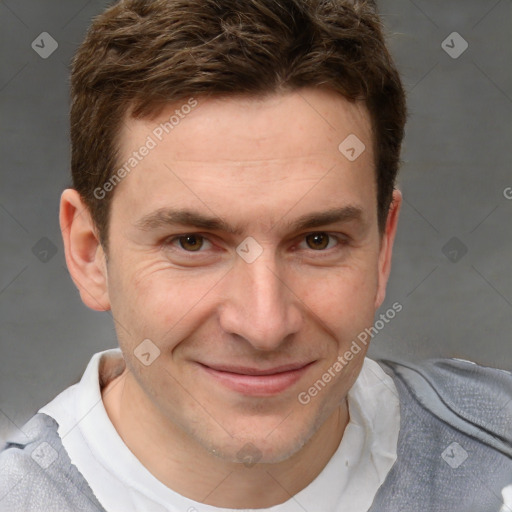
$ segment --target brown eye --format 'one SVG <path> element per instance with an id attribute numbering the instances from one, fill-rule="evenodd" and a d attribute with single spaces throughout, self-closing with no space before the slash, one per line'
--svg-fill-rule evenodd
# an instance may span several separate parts
<path id="1" fill-rule="evenodd" d="M 203 237 L 198 235 L 190 235 L 180 236 L 178 239 L 181 247 L 187 251 L 193 252 L 197 252 L 203 245 Z"/>
<path id="2" fill-rule="evenodd" d="M 315 250 L 323 250 L 328 246 L 329 242 L 329 235 L 325 233 L 314 233 L 306 236 L 306 241 L 309 247 Z"/>

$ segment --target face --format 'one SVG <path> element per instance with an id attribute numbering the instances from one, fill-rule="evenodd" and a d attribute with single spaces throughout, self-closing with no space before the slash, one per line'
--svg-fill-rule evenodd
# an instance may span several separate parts
<path id="1" fill-rule="evenodd" d="M 375 173 L 369 116 L 364 106 L 325 90 L 306 89 L 263 99 L 236 97 L 198 100 L 191 110 L 172 104 L 152 120 L 127 119 L 121 135 L 121 161 L 126 162 L 137 150 L 140 160 L 115 188 L 111 209 L 107 274 L 108 299 L 130 376 L 132 392 L 161 420 L 180 429 L 200 445 L 222 457 L 236 462 L 242 448 L 252 442 L 266 463 L 282 460 L 297 452 L 338 408 L 360 371 L 366 350 L 364 346 L 340 371 L 331 370 L 339 356 L 343 356 L 361 331 L 372 325 L 375 311 L 383 299 L 387 275 L 389 240 L 378 233 Z M 354 161 L 349 160 L 337 147 L 351 133 L 367 147 Z M 308 391 L 326 372 L 336 375 L 313 396 Z M 178 108 L 182 114 L 167 134 L 162 126 Z M 145 365 L 136 355 L 147 351 Z M 138 151 L 144 144 L 151 149 Z"/>

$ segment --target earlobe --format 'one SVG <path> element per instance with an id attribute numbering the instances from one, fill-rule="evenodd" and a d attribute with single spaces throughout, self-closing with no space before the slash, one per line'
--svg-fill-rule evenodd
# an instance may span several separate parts
<path id="1" fill-rule="evenodd" d="M 392 253 L 398 222 L 399 214 L 402 202 L 402 194 L 397 188 L 393 192 L 393 198 L 389 209 L 384 233 L 382 234 L 382 238 L 379 256 L 378 268 L 378 288 L 375 301 L 375 309 L 377 310 L 382 304 L 385 298 L 386 292 L 386 288 L 391 268 Z"/>
<path id="2" fill-rule="evenodd" d="M 80 293 L 82 301 L 90 308 L 97 311 L 103 311 L 111 309 L 108 293 L 108 287 L 107 270 L 104 252 L 98 238 L 96 229 L 89 211 L 76 190 L 67 188 L 61 195 L 59 220 L 64 246 L 66 262 L 71 276 Z"/>

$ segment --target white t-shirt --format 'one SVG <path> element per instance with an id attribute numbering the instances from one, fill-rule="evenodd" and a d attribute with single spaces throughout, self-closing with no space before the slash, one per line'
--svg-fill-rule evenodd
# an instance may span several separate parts
<path id="1" fill-rule="evenodd" d="M 39 411 L 53 417 L 59 425 L 58 432 L 72 462 L 86 479 L 98 500 L 108 512 L 241 512 L 240 509 L 228 509 L 210 506 L 187 498 L 167 487 L 149 472 L 123 442 L 109 418 L 102 401 L 100 385 L 119 374 L 125 366 L 121 350 L 117 348 L 97 353 L 92 357 L 80 382 L 66 389 Z M 392 380 L 375 361 L 365 358 L 361 373 L 347 396 L 350 418 L 339 447 L 322 471 L 308 486 L 284 503 L 265 509 L 252 509 L 261 512 L 301 512 L 320 509 L 324 512 L 367 512 L 378 490 L 396 460 L 400 417 L 398 393 Z"/>

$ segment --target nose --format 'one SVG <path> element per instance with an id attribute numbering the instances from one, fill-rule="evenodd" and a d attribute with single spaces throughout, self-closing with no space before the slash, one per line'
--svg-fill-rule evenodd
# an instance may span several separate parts
<path id="1" fill-rule="evenodd" d="M 299 298 L 293 292 L 293 283 L 288 281 L 290 275 L 277 267 L 274 256 L 265 256 L 271 251 L 264 251 L 262 255 L 250 264 L 239 258 L 231 272 L 225 277 L 223 294 L 225 299 L 220 308 L 220 321 L 222 329 L 229 334 L 242 338 L 254 348 L 263 351 L 273 351 L 283 344 L 295 333 L 299 332 L 303 321 Z"/>

